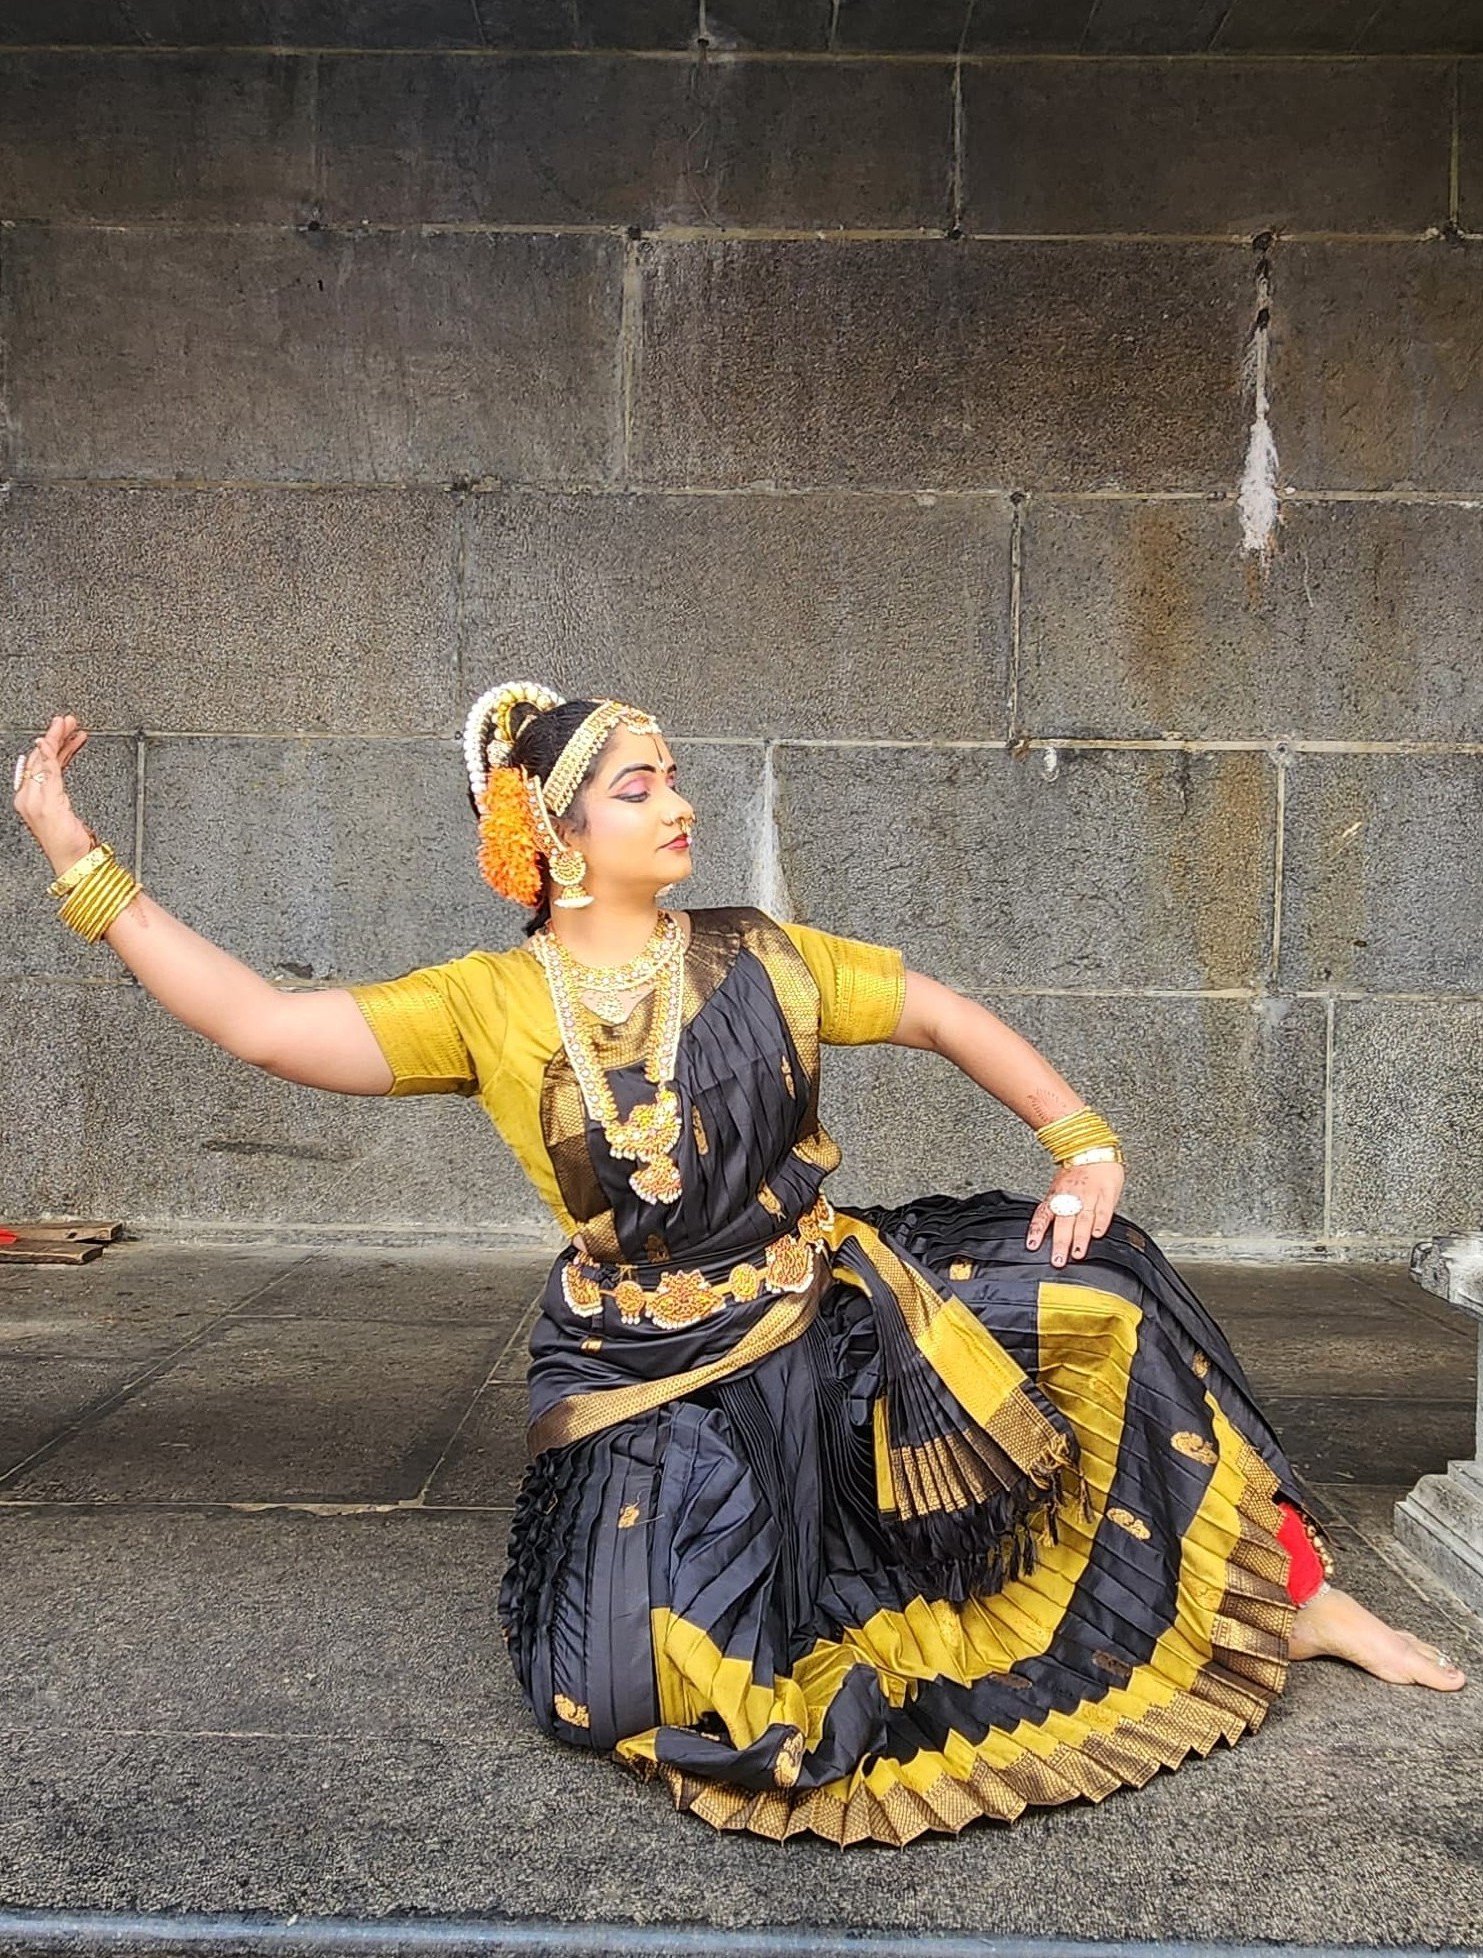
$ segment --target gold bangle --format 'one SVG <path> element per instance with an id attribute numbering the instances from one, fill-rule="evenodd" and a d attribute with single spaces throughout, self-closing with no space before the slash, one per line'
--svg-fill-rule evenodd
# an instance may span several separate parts
<path id="1" fill-rule="evenodd" d="M 1106 1126 L 1104 1118 L 1094 1110 L 1084 1110 L 1045 1126 L 1036 1132 L 1038 1139 L 1051 1145 L 1083 1130 Z"/>
<path id="2" fill-rule="evenodd" d="M 114 887 L 106 891 L 91 887 L 86 900 L 68 908 L 60 914 L 62 921 L 84 938 L 90 940 L 94 937 L 99 920 L 107 913 L 110 895 Z"/>
<path id="3" fill-rule="evenodd" d="M 111 888 L 118 874 L 129 875 L 115 860 L 109 859 L 96 866 L 68 895 L 61 908 L 59 915 L 69 922 L 86 919 L 93 909 L 96 898 L 105 890 Z"/>
<path id="4" fill-rule="evenodd" d="M 124 867 L 115 863 L 89 879 L 84 893 L 82 887 L 70 897 L 59 915 L 88 942 L 97 942 L 142 888 Z"/>
<path id="5" fill-rule="evenodd" d="M 1087 1116 L 1095 1116 L 1098 1111 L 1089 1104 L 1084 1104 L 1079 1108 L 1072 1108 L 1071 1114 L 1059 1114 L 1053 1122 L 1043 1122 L 1033 1135 L 1037 1143 L 1047 1136 L 1055 1136 L 1066 1128 L 1072 1128 L 1073 1122 L 1083 1122 Z"/>
<path id="6" fill-rule="evenodd" d="M 1064 1166 L 1073 1157 L 1090 1148 L 1120 1150 L 1120 1139 L 1103 1117 L 1089 1105 L 1043 1126 L 1035 1131 L 1035 1138 L 1050 1152 L 1058 1167 Z M 1114 1159 L 1123 1160 L 1119 1152 Z"/>
<path id="7" fill-rule="evenodd" d="M 96 941 L 108 928 L 140 888 L 129 872 L 120 867 L 119 874 L 111 878 L 107 886 L 99 892 L 87 916 L 85 928 L 89 941 Z"/>
<path id="8" fill-rule="evenodd" d="M 142 888 L 131 877 L 125 884 L 116 888 L 113 900 L 81 930 L 81 934 L 90 943 L 98 942 Z"/>
<path id="9" fill-rule="evenodd" d="M 1109 1148 L 1115 1150 L 1120 1149 L 1120 1139 L 1110 1130 L 1106 1130 L 1094 1141 L 1088 1138 L 1080 1139 L 1052 1150 L 1051 1154 L 1058 1167 L 1063 1166 L 1075 1156 L 1080 1154 L 1087 1148 Z"/>
<path id="10" fill-rule="evenodd" d="M 1115 1140 L 1114 1133 L 1104 1120 L 1098 1118 L 1069 1129 L 1059 1130 L 1050 1134 L 1038 1134 L 1036 1139 L 1054 1154 L 1100 1142 Z"/>
<path id="11" fill-rule="evenodd" d="M 112 846 L 101 842 L 61 873 L 48 887 L 48 895 L 58 898 L 68 895 L 89 873 L 114 856 Z"/>
<path id="12" fill-rule="evenodd" d="M 1102 1119 L 1097 1111 L 1087 1103 L 1079 1108 L 1040 1126 L 1034 1132 L 1037 1140 L 1052 1139 L 1064 1131 L 1081 1124 Z"/>

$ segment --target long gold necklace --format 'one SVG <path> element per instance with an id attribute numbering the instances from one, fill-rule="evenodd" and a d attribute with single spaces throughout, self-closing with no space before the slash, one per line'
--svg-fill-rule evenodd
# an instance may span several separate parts
<path id="1" fill-rule="evenodd" d="M 644 1076 L 657 1088 L 653 1101 L 637 1104 L 626 1118 L 621 1118 L 606 1074 L 581 1019 L 580 1002 L 558 942 L 545 930 L 534 934 L 529 942 L 545 971 L 562 1040 L 578 1082 L 589 1118 L 600 1124 L 614 1157 L 640 1163 L 627 1180 L 636 1194 L 649 1203 L 674 1203 L 682 1193 L 681 1173 L 671 1154 L 681 1134 L 680 1105 L 673 1084 L 682 1027 L 684 990 L 683 938 L 677 927 L 655 976 L 655 1005 L 644 1054 Z"/>
<path id="2" fill-rule="evenodd" d="M 618 966 L 589 965 L 580 961 L 553 935 L 549 939 L 563 967 L 572 991 L 591 1000 L 600 1017 L 613 1023 L 622 1019 L 624 997 L 654 982 L 682 943 L 683 935 L 678 920 L 672 913 L 661 912 L 646 944 L 634 958 Z"/>

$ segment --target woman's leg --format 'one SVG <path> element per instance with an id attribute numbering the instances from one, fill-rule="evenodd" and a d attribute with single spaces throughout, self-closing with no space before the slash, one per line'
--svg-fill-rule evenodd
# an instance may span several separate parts
<path id="1" fill-rule="evenodd" d="M 1440 1690 L 1458 1690 L 1467 1678 L 1457 1666 L 1441 1663 L 1438 1648 L 1387 1624 L 1329 1581 L 1323 1561 L 1296 1508 L 1278 1498 L 1282 1521 L 1277 1537 L 1292 1558 L 1286 1587 L 1299 1609 L 1290 1641 L 1289 1656 L 1295 1660 L 1327 1655 L 1345 1659 L 1391 1683 L 1418 1683 Z"/>

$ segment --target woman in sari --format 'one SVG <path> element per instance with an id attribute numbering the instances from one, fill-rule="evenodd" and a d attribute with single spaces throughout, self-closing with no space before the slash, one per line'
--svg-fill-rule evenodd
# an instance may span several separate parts
<path id="1" fill-rule="evenodd" d="M 513 682 L 474 702 L 463 743 L 485 879 L 530 911 L 524 943 L 345 987 L 286 995 L 156 905 L 73 812 L 61 776 L 87 735 L 62 715 L 18 763 L 15 806 L 53 862 L 63 922 L 110 945 L 169 1012 L 241 1058 L 294 1082 L 351 1094 L 477 1096 L 565 1232 L 530 1340 L 528 1462 L 516 1498 L 496 1616 L 524 1697 L 545 1733 L 663 1779 L 677 1805 L 721 1829 L 894 1843 L 1135 1785 L 1259 1727 L 1296 1660 L 1329 1654 L 1386 1680 L 1454 1691 L 1466 1682 L 1444 1653 L 1380 1619 L 1334 1583 L 1331 1550 L 1223 1332 L 1151 1238 L 1116 1208 L 1124 1180 L 1120 1139 L 1033 1047 L 981 1005 L 906 966 L 901 951 L 774 919 L 754 906 L 667 911 L 659 896 L 691 873 L 693 814 L 658 722 L 621 702 L 572 701 Z M 1033 1128 L 1053 1160 L 1046 1194 L 927 1195 L 896 1208 L 835 1209 L 823 1188 L 840 1152 L 818 1117 L 821 1045 L 886 1041 L 942 1054 Z"/>

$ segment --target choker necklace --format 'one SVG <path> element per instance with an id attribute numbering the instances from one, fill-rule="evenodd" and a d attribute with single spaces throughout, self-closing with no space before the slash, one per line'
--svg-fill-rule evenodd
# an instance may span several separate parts
<path id="1" fill-rule="evenodd" d="M 626 972 L 639 961 L 621 968 L 589 968 L 572 959 L 548 931 L 536 932 L 528 942 L 545 971 L 563 1044 L 579 1084 L 588 1118 L 601 1126 L 613 1157 L 640 1163 L 627 1179 L 635 1194 L 650 1204 L 673 1203 L 682 1193 L 681 1173 L 671 1154 L 681 1135 L 680 1104 L 673 1083 L 683 1018 L 684 979 L 683 940 L 676 919 L 666 919 L 673 931 L 662 954 L 645 952 L 638 957 L 656 959 L 656 1001 L 644 1054 L 644 1074 L 657 1090 L 652 1101 L 638 1103 L 626 1118 L 619 1117 L 616 1101 L 592 1039 L 581 1020 L 575 974 Z"/>
<path id="2" fill-rule="evenodd" d="M 589 965 L 578 960 L 554 935 L 548 933 L 554 953 L 561 963 L 573 992 L 592 997 L 595 1012 L 605 1021 L 618 1022 L 624 1017 L 623 997 L 653 983 L 684 943 L 679 922 L 671 913 L 661 912 L 648 941 L 637 956 L 617 966 Z"/>

